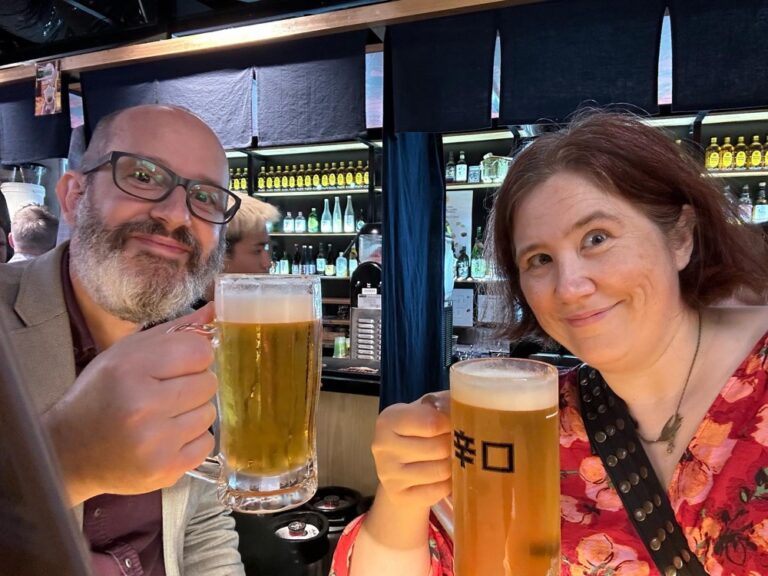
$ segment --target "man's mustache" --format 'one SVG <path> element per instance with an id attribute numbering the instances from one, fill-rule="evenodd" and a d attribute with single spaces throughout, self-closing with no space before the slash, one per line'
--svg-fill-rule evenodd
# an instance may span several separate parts
<path id="1" fill-rule="evenodd" d="M 109 237 L 108 241 L 111 249 L 115 250 L 122 249 L 130 236 L 136 234 L 154 235 L 169 238 L 187 247 L 192 251 L 187 265 L 191 268 L 198 267 L 202 252 L 200 245 L 187 227 L 179 227 L 169 232 L 164 225 L 154 219 L 150 219 L 140 222 L 130 222 L 116 226 L 109 233 Z"/>

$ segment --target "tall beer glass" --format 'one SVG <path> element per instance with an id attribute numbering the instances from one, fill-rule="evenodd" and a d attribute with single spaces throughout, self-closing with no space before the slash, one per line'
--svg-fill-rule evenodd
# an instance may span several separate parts
<path id="1" fill-rule="evenodd" d="M 494 358 L 467 360 L 453 365 L 450 372 L 451 412 L 454 451 L 452 467 L 455 528 L 455 549 L 454 570 L 455 576 L 554 576 L 560 574 L 560 529 L 558 379 L 556 369 L 544 363 L 526 360 Z"/>
<path id="2" fill-rule="evenodd" d="M 319 277 L 223 274 L 217 277 L 215 288 L 216 326 L 215 330 L 216 368 L 219 381 L 218 401 L 220 450 L 213 475 L 218 475 L 219 497 L 225 505 L 242 512 L 269 513 L 296 507 L 310 500 L 317 488 L 315 418 L 321 371 L 321 306 Z M 212 471 L 197 470 L 210 478 Z"/>

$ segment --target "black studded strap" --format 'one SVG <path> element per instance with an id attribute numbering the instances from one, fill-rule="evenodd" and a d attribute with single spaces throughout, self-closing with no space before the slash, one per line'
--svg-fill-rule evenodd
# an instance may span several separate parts
<path id="1" fill-rule="evenodd" d="M 583 364 L 578 371 L 578 390 L 580 397 L 582 415 L 593 453 L 599 455 L 632 523 L 662 576 L 706 576 L 706 572 L 697 558 L 691 551 L 684 535 L 675 517 L 672 507 L 638 438 L 634 421 L 630 416 L 626 404 L 611 391 L 598 371 Z"/>

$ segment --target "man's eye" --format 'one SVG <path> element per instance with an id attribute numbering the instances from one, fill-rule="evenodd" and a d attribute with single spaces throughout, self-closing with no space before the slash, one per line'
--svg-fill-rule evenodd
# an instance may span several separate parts
<path id="1" fill-rule="evenodd" d="M 145 171 L 137 170 L 133 172 L 132 178 L 137 181 L 146 184 L 151 183 L 152 179 L 151 175 Z"/>
<path id="2" fill-rule="evenodd" d="M 194 201 L 205 204 L 212 203 L 212 197 L 209 193 L 202 191 L 197 191 L 194 196 Z"/>

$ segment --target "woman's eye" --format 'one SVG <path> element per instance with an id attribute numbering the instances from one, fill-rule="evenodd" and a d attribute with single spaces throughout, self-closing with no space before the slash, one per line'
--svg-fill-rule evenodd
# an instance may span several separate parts
<path id="1" fill-rule="evenodd" d="M 585 244 L 589 246 L 595 246 L 599 245 L 603 243 L 608 239 L 608 235 L 605 232 L 600 231 L 596 232 L 593 232 L 587 235 L 585 239 Z"/>
<path id="2" fill-rule="evenodd" d="M 551 262 L 551 257 L 546 254 L 536 254 L 527 259 L 528 268 L 532 269 L 540 267 L 550 262 Z"/>

